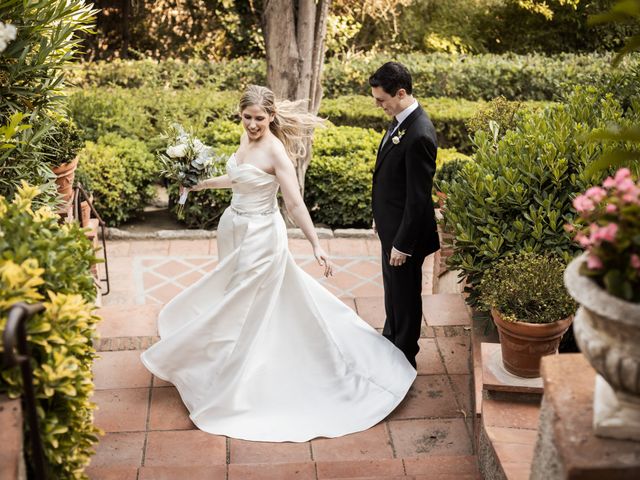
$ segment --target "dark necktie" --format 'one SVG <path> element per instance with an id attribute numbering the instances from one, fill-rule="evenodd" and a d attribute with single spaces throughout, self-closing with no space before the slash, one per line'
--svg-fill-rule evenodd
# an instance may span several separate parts
<path id="1" fill-rule="evenodd" d="M 383 141 L 383 146 L 384 146 L 391 136 L 396 127 L 397 127 L 398 123 L 397 118 L 393 117 L 392 121 L 391 121 Z"/>

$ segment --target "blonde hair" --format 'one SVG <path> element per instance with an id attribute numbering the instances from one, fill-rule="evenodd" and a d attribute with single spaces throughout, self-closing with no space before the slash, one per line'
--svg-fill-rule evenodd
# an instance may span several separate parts
<path id="1" fill-rule="evenodd" d="M 288 155 L 295 164 L 299 158 L 306 157 L 306 140 L 312 138 L 314 129 L 324 123 L 323 119 L 307 111 L 308 100 L 291 101 L 287 100 L 276 100 L 274 93 L 267 87 L 250 84 L 244 92 L 239 103 L 240 113 L 249 106 L 255 105 L 260 107 L 269 115 L 274 115 L 274 119 L 270 124 L 270 131 L 283 143 Z"/>

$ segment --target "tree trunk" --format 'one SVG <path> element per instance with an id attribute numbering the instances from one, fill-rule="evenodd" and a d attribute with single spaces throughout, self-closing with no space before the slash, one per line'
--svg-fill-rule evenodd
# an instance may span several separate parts
<path id="1" fill-rule="evenodd" d="M 267 62 L 267 85 L 273 90 L 277 97 L 292 100 L 309 99 L 309 111 L 317 115 L 322 97 L 321 77 L 325 54 L 325 41 L 328 11 L 331 0 L 265 0 L 263 14 L 263 28 L 265 41 Z M 296 170 L 301 191 L 304 194 L 304 180 L 311 158 L 311 146 L 309 141 L 306 158 L 299 159 Z"/>

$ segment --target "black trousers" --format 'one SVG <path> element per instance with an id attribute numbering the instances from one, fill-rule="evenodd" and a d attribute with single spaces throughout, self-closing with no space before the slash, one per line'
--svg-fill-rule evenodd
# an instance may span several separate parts
<path id="1" fill-rule="evenodd" d="M 382 258 L 382 268 L 385 299 L 386 320 L 383 330 L 383 335 L 396 345 L 405 355 L 411 364 L 416 368 L 416 356 L 419 350 L 418 341 L 420 337 L 422 318 L 422 267 L 425 257 L 424 255 L 411 255 L 402 266 L 396 267 L 389 265 L 389 254 L 383 247 Z"/>

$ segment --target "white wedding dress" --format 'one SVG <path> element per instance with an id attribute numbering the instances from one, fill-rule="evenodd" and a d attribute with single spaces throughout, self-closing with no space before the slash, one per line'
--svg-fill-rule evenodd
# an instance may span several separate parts
<path id="1" fill-rule="evenodd" d="M 316 437 L 335 437 L 367 429 L 385 418 L 403 400 L 417 373 L 400 350 L 361 319 L 347 306 L 296 265 L 288 249 L 285 223 L 278 210 L 276 196 L 279 186 L 275 177 L 250 164 L 237 164 L 233 155 L 226 164 L 233 190 L 231 205 L 221 217 L 217 237 L 220 262 L 215 269 L 171 300 L 159 314 L 158 327 L 161 340 L 140 355 L 144 364 L 154 375 L 175 385 L 195 425 L 203 431 L 246 440 L 304 442 Z"/>

